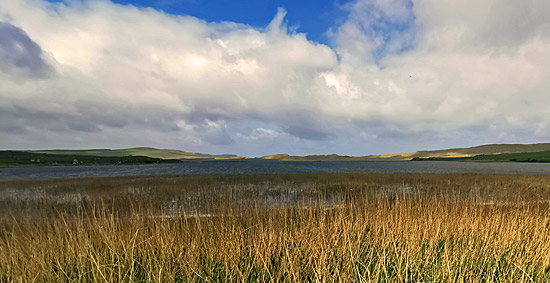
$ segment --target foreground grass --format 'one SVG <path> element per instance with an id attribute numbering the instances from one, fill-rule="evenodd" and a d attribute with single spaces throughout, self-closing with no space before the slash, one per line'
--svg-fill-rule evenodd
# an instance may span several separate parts
<path id="1" fill-rule="evenodd" d="M 312 174 L 305 175 L 185 176 L 98 178 L 42 181 L 14 181 L 0 183 L 0 188 L 6 192 L 25 192 L 4 199 L 0 235 L 0 281 L 176 281 L 233 281 L 262 282 L 266 281 L 427 282 L 550 282 L 550 177 L 546 176 L 390 174 Z"/>

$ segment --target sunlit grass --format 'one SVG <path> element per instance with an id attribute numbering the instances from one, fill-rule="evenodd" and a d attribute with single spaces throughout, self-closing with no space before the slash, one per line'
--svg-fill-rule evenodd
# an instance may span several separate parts
<path id="1" fill-rule="evenodd" d="M 136 281 L 177 282 L 200 281 L 264 281 L 432 282 L 548 282 L 550 278 L 550 176 L 532 176 L 460 174 L 455 175 L 413 174 L 310 174 L 302 175 L 165 176 L 145 177 L 95 178 L 42 181 L 13 181 L 0 183 L 3 194 L 0 240 L 0 281 L 96 281 L 105 282 Z M 22 198 L 13 193 L 26 191 Z"/>

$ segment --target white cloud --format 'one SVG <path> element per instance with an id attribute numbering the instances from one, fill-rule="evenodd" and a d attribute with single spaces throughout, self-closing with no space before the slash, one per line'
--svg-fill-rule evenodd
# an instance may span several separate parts
<path id="1" fill-rule="evenodd" d="M 265 152 L 261 146 L 275 152 L 296 148 L 295 153 L 328 152 L 360 154 L 454 145 L 469 145 L 487 142 L 533 142 L 549 138 L 550 106 L 550 25 L 546 18 L 550 3 L 544 0 L 517 1 L 359 0 L 347 6 L 349 18 L 343 25 L 333 30 L 334 47 L 314 43 L 286 28 L 283 9 L 279 10 L 268 27 L 260 29 L 232 22 L 210 23 L 188 16 L 171 16 L 154 10 L 117 5 L 107 1 L 71 1 L 66 4 L 53 4 L 40 0 L 2 0 L 0 4 L 0 21 L 20 29 L 42 52 L 34 50 L 33 58 L 48 69 L 49 75 L 36 77 L 16 70 L 4 60 L 0 62 L 0 147 L 68 147 L 152 145 L 198 151 L 250 153 Z M 0 59 L 6 49 L 0 45 Z"/>

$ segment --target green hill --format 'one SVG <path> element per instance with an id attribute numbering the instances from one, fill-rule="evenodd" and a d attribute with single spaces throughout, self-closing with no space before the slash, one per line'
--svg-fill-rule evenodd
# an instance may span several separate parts
<path id="1" fill-rule="evenodd" d="M 444 150 L 424 151 L 419 151 L 412 155 L 411 158 L 418 157 L 422 158 L 431 157 L 470 157 L 480 155 L 490 155 L 508 153 L 517 153 L 538 152 L 550 150 L 550 143 L 540 143 L 536 144 L 495 144 L 483 145 L 474 147 L 466 148 L 457 148 Z"/>
<path id="2" fill-rule="evenodd" d="M 35 153 L 23 151 L 0 151 L 0 166 L 7 166 L 48 165 L 94 165 L 129 164 L 144 164 L 167 163 L 179 162 L 176 160 L 169 160 L 140 156 L 100 156 L 78 155 L 60 155 L 41 153 Z"/>
<path id="3" fill-rule="evenodd" d="M 550 143 L 539 143 L 537 144 L 492 144 L 466 148 L 455 148 L 439 150 L 427 150 L 405 153 L 378 155 L 356 156 L 350 156 L 333 154 L 327 155 L 318 155 L 296 156 L 285 154 L 277 154 L 264 156 L 256 159 L 266 160 L 299 161 L 390 161 L 421 160 L 428 159 L 435 160 L 450 159 L 455 160 L 460 159 L 467 160 L 482 161 L 489 160 L 489 158 L 513 161 L 523 161 L 529 158 L 539 160 L 546 160 L 538 153 L 546 151 L 550 151 Z M 203 154 L 171 149 L 159 149 L 147 147 L 135 147 L 137 148 L 117 149 L 96 149 L 74 150 L 43 150 L 25 151 L 29 153 L 60 155 L 69 155 L 105 157 L 120 157 L 131 156 L 136 157 L 140 156 L 161 159 L 201 159 L 208 160 L 213 159 L 220 160 L 245 158 L 230 154 L 219 155 Z M 520 155 L 511 157 L 504 155 L 497 157 L 492 155 L 508 154 L 521 153 Z M 536 156 L 524 155 L 528 153 L 537 153 Z M 527 156 L 525 159 L 521 156 Z"/>
<path id="4" fill-rule="evenodd" d="M 509 153 L 520 153 L 538 152 L 550 150 L 550 143 L 539 143 L 537 144 L 492 144 L 466 148 L 455 148 L 439 150 L 428 150 L 405 153 L 379 155 L 357 156 L 347 156 L 333 154 L 329 155 L 320 155 L 294 156 L 286 154 L 278 154 L 261 157 L 261 159 L 272 160 L 295 161 L 335 161 L 339 160 L 344 161 L 362 160 L 369 161 L 403 161 L 408 160 L 433 159 L 438 159 L 447 158 L 451 159 L 471 157 L 481 155 L 489 155 Z"/>
<path id="5" fill-rule="evenodd" d="M 480 155 L 468 158 L 475 161 L 500 161 L 523 162 L 550 162 L 550 150 L 546 150 L 548 151 L 534 152 L 508 153 L 504 154 L 488 155 Z"/>
<path id="6" fill-rule="evenodd" d="M 483 154 L 470 157 L 450 158 L 417 158 L 414 160 L 433 160 L 437 161 L 441 160 L 450 161 L 477 161 L 500 162 L 550 162 L 550 150 L 545 151 L 535 152 L 504 153 L 502 154 Z"/>
<path id="7" fill-rule="evenodd" d="M 75 150 L 41 150 L 29 151 L 35 153 L 41 153 L 61 155 L 78 155 L 114 157 L 131 156 L 143 156 L 152 158 L 169 159 L 228 159 L 235 158 L 238 156 L 229 154 L 221 155 L 215 155 L 196 153 L 170 149 L 159 149 L 147 147 L 135 147 L 137 148 L 117 149 L 97 149 Z"/>

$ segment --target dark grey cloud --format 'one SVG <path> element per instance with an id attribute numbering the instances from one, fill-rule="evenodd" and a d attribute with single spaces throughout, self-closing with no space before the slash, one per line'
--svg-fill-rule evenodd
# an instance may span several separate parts
<path id="1" fill-rule="evenodd" d="M 201 139 L 206 142 L 215 145 L 230 145 L 235 144 L 235 142 L 230 136 L 226 129 L 217 129 L 213 130 L 209 130 L 205 133 L 203 134 Z"/>
<path id="2" fill-rule="evenodd" d="M 1 132 L 6 135 L 19 134 L 25 133 L 27 132 L 27 128 L 24 123 L 20 120 L 12 120 L 14 119 L 9 120 L 5 119 L 0 115 L 0 127 L 0 132 Z M 0 110 L 1 112 L 1 107 Z"/>
<path id="3" fill-rule="evenodd" d="M 65 105 L 43 105 L 39 102 L 32 104 L 19 104 L 11 103 L 3 105 L 0 102 L 0 121 L 6 121 L 6 123 L 0 123 L 0 130 L 5 128 L 13 131 L 19 128 L 31 128 L 46 129 L 59 132 L 69 131 L 82 132 L 98 132 L 105 127 L 116 128 L 120 129 L 126 127 L 134 125 L 139 125 L 145 128 L 155 130 L 161 132 L 173 132 L 182 130 L 177 126 L 177 121 L 181 119 L 181 114 L 177 113 L 169 112 L 162 108 L 156 107 L 136 107 L 115 105 L 113 104 L 82 100 L 72 105 L 67 105 L 64 112 L 58 111 Z M 7 125 L 17 125 L 16 127 Z"/>
<path id="4" fill-rule="evenodd" d="M 207 127 L 209 122 L 224 121 L 238 121 L 249 120 L 262 121 L 268 123 L 274 123 L 286 133 L 299 138 L 309 140 L 327 140 L 336 136 L 331 132 L 331 128 L 322 113 L 317 113 L 306 108 L 290 105 L 285 108 L 263 110 L 243 109 L 233 106 L 211 103 L 206 104 L 200 104 L 195 106 L 193 111 L 185 114 L 185 121 L 198 127 L 198 128 Z M 216 140 L 229 141 L 229 135 L 216 135 Z"/>
<path id="5" fill-rule="evenodd" d="M 30 38 L 24 30 L 9 23 L 4 22 L 0 22 L 0 68 L 6 69 L 10 72 L 23 72 L 34 77 L 48 77 L 53 71 L 52 67 L 43 59 L 43 53 L 41 47 Z"/>
<path id="6" fill-rule="evenodd" d="M 193 110 L 185 114 L 185 118 L 186 122 L 197 125 L 201 125 L 205 124 L 209 121 L 228 120 L 236 120 L 246 118 L 254 115 L 249 110 L 241 109 L 237 107 L 229 105 L 225 105 L 218 103 L 201 103 L 193 106 Z"/>
<path id="7" fill-rule="evenodd" d="M 22 104 L 24 105 L 13 104 L 7 105 L 0 105 L 0 120 L 9 122 L 15 126 L 9 127 L 13 133 L 15 131 L 20 132 L 30 128 L 38 129 L 45 129 L 58 132 L 69 131 L 92 132 L 100 131 L 97 123 L 95 117 L 88 117 L 66 113 L 57 113 L 44 107 L 42 110 L 40 103 L 37 104 L 29 105 Z"/>
<path id="8" fill-rule="evenodd" d="M 278 122 L 283 131 L 296 137 L 308 140 L 327 140 L 333 138 L 334 134 L 331 132 L 329 124 L 320 112 L 319 114 L 307 109 L 290 109 L 278 111 L 272 119 Z"/>

